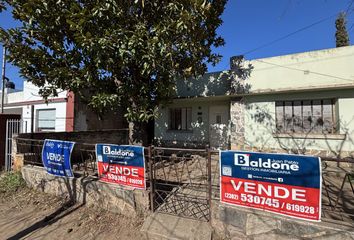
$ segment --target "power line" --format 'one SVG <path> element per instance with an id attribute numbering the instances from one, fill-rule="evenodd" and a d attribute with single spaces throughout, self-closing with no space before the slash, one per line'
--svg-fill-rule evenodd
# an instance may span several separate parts
<path id="1" fill-rule="evenodd" d="M 300 69 L 292 67 L 281 65 L 265 61 L 256 59 L 252 60 L 255 61 L 271 65 L 288 69 L 296 71 L 307 72 L 305 73 L 310 73 L 318 75 L 327 77 L 334 78 L 346 81 L 353 83 L 354 83 L 354 79 L 350 79 L 341 77 L 328 74 L 312 71 L 308 70 Z"/>
<path id="2" fill-rule="evenodd" d="M 338 15 L 337 13 L 322 19 L 311 24 L 301 28 L 282 37 L 278 38 L 274 40 L 259 46 L 255 48 L 243 53 L 242 55 L 245 55 L 256 51 L 263 48 L 271 45 L 287 38 L 312 27 L 328 20 Z"/>
<path id="3" fill-rule="evenodd" d="M 269 42 L 262 45 L 260 45 L 260 46 L 245 52 L 242 54 L 240 55 L 246 55 L 268 46 L 273 45 L 273 44 L 283 40 L 300 32 L 310 28 L 321 23 L 326 21 L 338 15 L 338 13 L 337 13 L 322 19 L 311 24 L 301 28 L 284 36 L 281 37 Z M 347 9 L 346 11 L 347 15 L 351 7 L 354 2 L 354 0 L 352 0 Z M 351 14 L 350 12 L 349 14 Z"/>

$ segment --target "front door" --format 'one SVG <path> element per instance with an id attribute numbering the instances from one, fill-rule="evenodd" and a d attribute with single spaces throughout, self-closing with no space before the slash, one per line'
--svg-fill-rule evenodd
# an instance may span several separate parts
<path id="1" fill-rule="evenodd" d="M 219 149 L 217 148 L 223 149 L 227 149 L 229 140 L 228 128 L 229 118 L 229 106 L 225 105 L 218 105 L 214 106 L 210 106 L 209 111 L 209 125 L 210 123 L 209 132 L 209 137 L 210 147 L 212 148 Z"/>

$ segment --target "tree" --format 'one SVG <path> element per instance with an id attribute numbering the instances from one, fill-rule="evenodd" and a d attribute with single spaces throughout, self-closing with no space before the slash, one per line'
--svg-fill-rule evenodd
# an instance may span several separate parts
<path id="1" fill-rule="evenodd" d="M 118 105 L 127 108 L 126 117 L 128 121 L 145 122 L 155 117 L 157 105 L 167 101 L 173 96 L 176 77 L 198 75 L 205 73 L 207 63 L 216 64 L 220 59 L 220 55 L 213 53 L 212 48 L 224 45 L 224 40 L 215 32 L 222 22 L 221 16 L 227 0 L 181 0 L 171 1 L 137 0 L 133 1 L 117 0 L 8 0 L 0 0 L 0 4 L 5 2 L 12 10 L 13 18 L 23 23 L 20 27 L 7 30 L 0 29 L 0 38 L 7 46 L 10 54 L 9 58 L 12 63 L 20 68 L 22 76 L 41 88 L 40 93 L 44 98 L 57 94 L 57 88 L 68 90 L 80 95 L 90 106 L 99 112 L 114 110 Z"/>
<path id="2" fill-rule="evenodd" d="M 4 10 L 5 8 L 6 10 L 4 2 L 0 1 L 0 12 Z"/>
<path id="3" fill-rule="evenodd" d="M 336 40 L 336 47 L 350 46 L 349 36 L 346 27 L 346 16 L 344 12 L 340 13 L 335 22 L 336 30 L 335 36 Z"/>

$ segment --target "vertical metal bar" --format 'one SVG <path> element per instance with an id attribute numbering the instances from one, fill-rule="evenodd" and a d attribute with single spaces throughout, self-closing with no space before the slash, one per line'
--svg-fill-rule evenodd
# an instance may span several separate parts
<path id="1" fill-rule="evenodd" d="M 292 109 L 291 107 L 292 111 L 292 114 L 291 112 L 292 116 L 292 120 L 291 124 L 292 124 L 291 130 L 294 131 L 295 127 L 294 120 L 294 103 L 296 102 L 292 101 L 291 102 L 292 106 L 291 104 Z"/>
<path id="2" fill-rule="evenodd" d="M 8 141 L 8 158 L 9 166 L 9 170 L 11 170 L 12 166 L 12 159 L 11 155 L 12 151 L 12 141 L 13 133 L 15 132 L 16 128 L 16 120 L 14 119 L 10 122 L 12 122 L 12 127 Z"/>
<path id="3" fill-rule="evenodd" d="M 285 101 L 282 102 L 283 106 L 283 127 L 284 125 L 282 132 L 283 133 L 287 131 L 287 127 L 286 129 L 287 125 L 286 127 L 285 113 Z"/>
<path id="4" fill-rule="evenodd" d="M 8 134 L 7 145 L 7 155 L 8 167 L 8 171 L 12 170 L 11 169 L 11 160 L 10 156 L 11 142 L 12 134 L 14 130 L 14 125 L 15 121 L 14 120 L 10 120 L 10 126 L 11 126 L 10 130 Z"/>
<path id="5" fill-rule="evenodd" d="M 7 121 L 8 126 L 9 126 L 7 130 L 6 143 L 6 150 L 5 157 L 7 165 L 7 166 L 6 170 L 9 171 L 10 167 L 9 158 L 8 160 L 9 146 L 9 139 L 11 135 L 12 127 L 12 121 L 11 119 Z"/>
<path id="6" fill-rule="evenodd" d="M 310 101 L 311 109 L 311 116 L 310 131 L 314 130 L 312 129 L 313 125 L 313 100 Z"/>
<path id="7" fill-rule="evenodd" d="M 150 188 L 150 197 L 151 211 L 154 212 L 155 208 L 154 200 L 155 188 L 154 176 L 153 171 L 153 159 L 154 161 L 152 150 L 153 152 L 153 146 L 149 146 L 148 149 L 148 157 L 149 163 L 148 161 L 149 170 Z"/>
<path id="8" fill-rule="evenodd" d="M 331 111 L 332 117 L 331 115 L 332 119 L 332 134 L 336 133 L 337 132 L 339 131 L 336 131 L 340 129 L 337 129 L 337 123 L 336 125 L 337 119 L 334 117 L 336 116 L 335 113 L 335 100 L 333 99 L 331 99 L 331 107 L 332 113 Z"/>
<path id="9" fill-rule="evenodd" d="M 10 155 L 9 156 L 11 145 L 11 140 L 12 134 L 14 130 L 14 126 L 15 122 L 14 120 L 10 120 L 10 125 L 11 127 L 8 135 L 7 144 L 7 157 L 8 167 L 8 171 L 10 171 L 11 167 L 11 158 L 9 157 Z"/>
<path id="10" fill-rule="evenodd" d="M 8 171 L 7 154 L 7 150 L 8 140 L 7 141 L 8 137 L 8 132 L 9 120 L 6 120 L 6 124 L 5 139 L 5 157 L 4 155 L 5 159 L 5 171 Z"/>
<path id="11" fill-rule="evenodd" d="M 303 115 L 303 101 L 300 101 L 301 107 L 301 132 L 304 132 L 304 127 L 303 118 L 304 120 Z"/>
<path id="12" fill-rule="evenodd" d="M 207 149 L 208 157 L 207 161 L 208 171 L 208 178 L 207 176 L 208 182 L 208 197 L 209 213 L 209 217 L 208 221 L 212 222 L 211 221 L 211 214 L 212 198 L 212 190 L 211 173 L 211 153 L 209 148 Z"/>
<path id="13" fill-rule="evenodd" d="M 31 133 L 34 133 L 34 105 L 31 105 Z M 32 136 L 31 137 L 32 139 Z"/>
<path id="14" fill-rule="evenodd" d="M 188 130 L 187 123 L 187 117 L 188 119 L 187 114 L 188 110 L 187 109 L 189 108 L 185 108 L 185 123 L 186 129 L 184 130 Z"/>
<path id="15" fill-rule="evenodd" d="M 13 142 L 12 142 L 14 134 L 17 134 L 18 133 L 18 129 L 19 121 L 18 119 L 11 120 L 13 121 L 13 130 L 10 134 L 9 143 L 9 148 L 8 152 L 9 154 L 9 158 L 10 168 L 12 168 L 12 150 Z"/>
<path id="16" fill-rule="evenodd" d="M 321 132 L 323 135 L 324 128 L 324 124 L 323 109 L 323 102 L 325 101 L 321 100 L 320 99 L 321 108 L 321 112 L 322 126 Z"/>

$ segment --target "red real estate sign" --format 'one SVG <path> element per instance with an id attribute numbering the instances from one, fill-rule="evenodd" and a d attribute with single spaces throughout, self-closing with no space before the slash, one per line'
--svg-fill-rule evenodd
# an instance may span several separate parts
<path id="1" fill-rule="evenodd" d="M 145 167 L 144 152 L 144 148 L 139 146 L 128 146 L 105 144 L 97 144 L 96 147 L 97 164 L 98 170 L 98 174 L 100 181 L 136 188 L 142 189 L 146 189 L 145 178 Z"/>
<path id="2" fill-rule="evenodd" d="M 321 177 L 320 159 L 316 157 L 293 155 L 256 153 L 248 152 L 222 151 L 220 154 L 220 173 L 221 179 L 220 186 L 221 202 L 229 204 L 251 208 L 259 209 L 305 220 L 316 221 L 320 221 L 321 215 Z"/>

